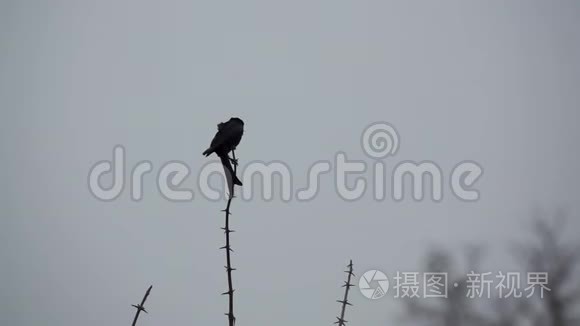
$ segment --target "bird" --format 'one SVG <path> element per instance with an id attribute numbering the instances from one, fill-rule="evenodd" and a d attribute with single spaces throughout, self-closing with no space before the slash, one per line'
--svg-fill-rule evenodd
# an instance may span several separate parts
<path id="1" fill-rule="evenodd" d="M 229 121 L 220 123 L 216 126 L 218 130 L 211 142 L 210 147 L 203 152 L 206 157 L 214 153 L 219 157 L 226 172 L 231 177 L 234 184 L 241 186 L 244 185 L 235 174 L 232 167 L 230 160 L 233 160 L 228 156 L 229 152 L 236 149 L 240 142 L 244 131 L 244 123 L 239 117 L 232 117 Z M 235 160 L 233 164 L 237 164 Z"/>

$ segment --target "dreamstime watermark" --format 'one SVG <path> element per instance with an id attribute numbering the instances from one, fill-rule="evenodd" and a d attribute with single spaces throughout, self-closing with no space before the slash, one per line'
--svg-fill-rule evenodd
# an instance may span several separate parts
<path id="1" fill-rule="evenodd" d="M 451 193 L 459 200 L 470 202 L 477 201 L 480 197 L 479 191 L 475 188 L 475 184 L 483 174 L 483 169 L 476 161 L 466 160 L 459 162 L 447 173 L 436 163 L 430 160 L 414 161 L 408 160 L 387 164 L 385 159 L 396 156 L 400 143 L 399 134 L 393 126 L 385 122 L 378 122 L 370 125 L 363 130 L 361 138 L 361 147 L 364 153 L 372 161 L 360 160 L 349 160 L 345 152 L 340 151 L 335 154 L 333 160 L 320 160 L 313 163 L 306 173 L 307 179 L 305 187 L 296 188 L 294 184 L 294 171 L 283 161 L 252 161 L 238 169 L 238 174 L 244 185 L 241 189 L 242 200 L 253 200 L 258 192 L 264 200 L 269 201 L 273 199 L 277 184 L 280 198 L 285 202 L 293 200 L 306 201 L 314 199 L 319 192 L 322 176 L 332 172 L 334 188 L 339 197 L 348 201 L 360 200 L 371 189 L 373 200 L 382 201 L 387 198 L 387 180 L 390 180 L 390 196 L 395 202 L 403 201 L 410 192 L 413 201 L 421 201 L 428 197 L 435 202 L 443 201 L 444 184 L 448 184 Z M 128 152 L 121 144 L 113 147 L 112 160 L 101 160 L 91 167 L 88 174 L 88 188 L 92 195 L 99 200 L 110 201 L 117 199 L 125 189 L 127 180 L 131 199 L 135 201 L 143 200 L 146 175 L 153 172 L 153 163 L 147 160 L 136 163 L 131 169 L 127 177 L 126 157 Z M 161 196 L 170 201 L 180 202 L 193 200 L 195 196 L 193 189 L 187 187 L 186 182 L 192 171 L 186 162 L 173 160 L 161 165 L 156 174 L 156 187 Z M 225 175 L 220 161 L 211 161 L 203 166 L 198 173 L 197 186 L 200 194 L 206 199 L 215 201 L 227 198 Z M 216 174 L 221 181 L 221 187 L 212 186 L 211 180 Z M 110 186 L 103 186 L 101 178 L 110 174 Z M 256 175 L 262 183 L 255 183 Z M 253 187 L 258 184 L 262 187 Z"/>
<path id="2" fill-rule="evenodd" d="M 393 279 L 393 298 L 397 299 L 430 298 L 448 298 L 449 288 L 456 288 L 464 291 L 466 298 L 471 299 L 484 298 L 488 299 L 495 298 L 503 299 L 516 298 L 528 299 L 535 296 L 541 299 L 551 290 L 549 286 L 549 276 L 547 272 L 504 272 L 500 271 L 496 273 L 471 271 L 461 278 L 461 282 L 448 282 L 448 272 L 397 272 Z M 359 280 L 359 289 L 362 295 L 369 299 L 374 300 L 384 297 L 389 289 L 389 278 L 382 272 L 378 270 L 369 270 L 362 275 Z"/>

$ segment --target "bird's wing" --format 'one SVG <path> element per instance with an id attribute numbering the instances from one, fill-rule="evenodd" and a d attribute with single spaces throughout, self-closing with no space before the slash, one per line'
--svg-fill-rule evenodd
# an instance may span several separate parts
<path id="1" fill-rule="evenodd" d="M 211 143 L 211 147 L 214 148 L 218 147 L 234 137 L 240 135 L 243 131 L 243 126 L 237 123 L 232 123 L 226 122 L 228 123 L 222 123 L 220 128 L 218 124 L 219 130 L 214 137 Z"/>

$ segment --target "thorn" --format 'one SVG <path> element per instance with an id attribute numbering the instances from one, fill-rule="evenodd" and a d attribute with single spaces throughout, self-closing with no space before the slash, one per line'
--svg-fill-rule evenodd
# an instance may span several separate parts
<path id="1" fill-rule="evenodd" d="M 234 252 L 232 248 L 227 245 L 225 245 L 219 248 L 220 250 L 223 249 L 227 249 L 231 252 Z"/>
<path id="2" fill-rule="evenodd" d="M 335 302 L 337 302 L 351 306 L 353 305 L 347 301 L 342 300 L 338 300 Z"/>
<path id="3" fill-rule="evenodd" d="M 140 305 L 135 305 L 133 304 L 132 306 L 137 309 L 139 310 L 137 311 L 145 311 L 143 312 L 148 313 L 145 308 L 142 305 L 138 304 Z"/>
<path id="4" fill-rule="evenodd" d="M 232 289 L 231 291 L 229 290 L 221 294 L 222 295 L 227 295 L 234 294 L 232 293 L 236 290 Z"/>
<path id="5" fill-rule="evenodd" d="M 234 326 L 235 324 L 236 319 L 233 315 L 233 314 L 228 313 L 224 313 L 224 315 L 228 316 L 228 319 L 233 321 L 234 322 Z"/>

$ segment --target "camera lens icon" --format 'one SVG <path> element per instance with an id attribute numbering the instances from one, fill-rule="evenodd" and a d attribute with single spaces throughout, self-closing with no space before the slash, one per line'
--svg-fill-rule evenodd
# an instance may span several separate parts
<path id="1" fill-rule="evenodd" d="M 373 300 L 380 299 L 385 295 L 389 288 L 389 281 L 387 276 L 383 272 L 376 270 L 369 270 L 362 275 L 359 280 L 359 288 L 362 294 L 367 298 Z"/>

